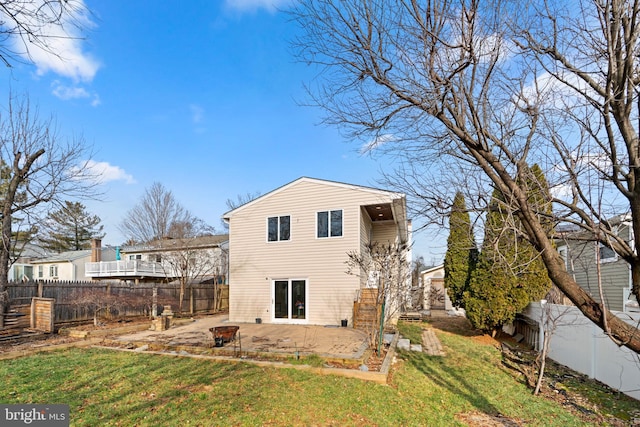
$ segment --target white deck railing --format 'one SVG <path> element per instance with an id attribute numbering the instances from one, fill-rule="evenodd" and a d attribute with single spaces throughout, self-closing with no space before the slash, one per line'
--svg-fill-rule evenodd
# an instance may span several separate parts
<path id="1" fill-rule="evenodd" d="M 113 261 L 91 262 L 85 264 L 85 275 L 89 277 L 144 276 L 165 277 L 165 272 L 161 264 L 162 263 L 137 260 L 122 260 L 118 261 Z"/>

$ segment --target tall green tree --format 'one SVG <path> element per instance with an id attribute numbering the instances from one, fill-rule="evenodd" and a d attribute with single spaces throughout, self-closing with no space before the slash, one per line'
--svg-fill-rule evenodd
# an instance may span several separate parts
<path id="1" fill-rule="evenodd" d="M 454 306 L 459 307 L 464 307 L 464 293 L 468 290 L 471 274 L 475 267 L 477 259 L 477 250 L 469 213 L 466 207 L 466 203 L 462 192 L 457 192 L 454 199 L 449 218 L 450 233 L 447 242 L 447 250 L 444 261 L 444 283 L 448 294 Z"/>
<path id="2" fill-rule="evenodd" d="M 468 319 L 474 327 L 493 334 L 505 323 L 513 319 L 519 309 L 524 308 L 529 302 L 526 298 L 522 287 L 518 287 L 518 279 L 516 272 L 523 272 L 526 266 L 516 265 L 519 261 L 517 254 L 518 231 L 513 227 L 508 227 L 509 221 L 503 196 L 498 189 L 494 189 L 493 194 L 485 222 L 483 240 L 477 267 L 472 274 L 468 289 L 464 292 L 464 301 Z"/>
<path id="3" fill-rule="evenodd" d="M 45 220 L 38 237 L 41 246 L 46 249 L 57 252 L 86 249 L 90 248 L 92 239 L 104 237 L 103 228 L 104 226 L 100 224 L 101 220 L 99 216 L 91 214 L 82 203 L 78 202 L 65 201 L 60 209 L 49 213 Z"/>
<path id="4" fill-rule="evenodd" d="M 463 295 L 468 318 L 475 327 L 482 330 L 495 333 L 502 325 L 509 322 L 532 301 L 541 299 L 550 289 L 551 283 L 539 252 L 527 239 L 522 224 L 512 208 L 513 204 L 505 198 L 499 190 L 495 189 L 486 219 L 484 239 L 477 267 L 472 275 L 468 291 Z M 536 165 L 530 168 L 523 168 L 522 184 L 528 189 L 529 204 L 550 237 L 552 229 L 550 196 L 546 180 L 540 168 Z"/>

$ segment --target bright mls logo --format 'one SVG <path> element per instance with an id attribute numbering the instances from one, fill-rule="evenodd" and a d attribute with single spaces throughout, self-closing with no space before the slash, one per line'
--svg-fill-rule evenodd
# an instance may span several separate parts
<path id="1" fill-rule="evenodd" d="M 30 404 L 20 404 L 12 405 L 0 404 L 0 425 L 4 427 L 19 426 L 23 426 L 27 425 L 32 426 L 65 427 L 69 427 L 69 405 L 57 404 L 48 405 Z"/>

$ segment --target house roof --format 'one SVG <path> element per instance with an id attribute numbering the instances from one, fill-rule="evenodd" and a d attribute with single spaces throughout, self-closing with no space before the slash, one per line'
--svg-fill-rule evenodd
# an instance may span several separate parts
<path id="1" fill-rule="evenodd" d="M 155 241 L 145 245 L 137 245 L 124 247 L 120 248 L 122 253 L 137 253 L 166 251 L 184 249 L 202 249 L 218 247 L 229 240 L 228 234 L 223 234 L 221 235 L 212 235 L 181 239 L 164 239 Z"/>
<path id="2" fill-rule="evenodd" d="M 26 243 L 24 244 L 18 243 L 14 249 L 13 257 L 17 257 L 20 259 L 26 259 L 30 260 L 41 259 L 52 255 L 51 251 L 46 250 L 40 246 L 36 245 L 32 243 Z"/>
<path id="3" fill-rule="evenodd" d="M 57 254 L 44 258 L 32 261 L 32 264 L 50 263 L 61 262 L 70 262 L 87 257 L 90 257 L 91 253 L 91 250 L 79 250 L 77 251 L 68 251 Z"/>
<path id="4" fill-rule="evenodd" d="M 444 268 L 444 264 L 441 264 L 436 266 L 430 267 L 428 267 L 420 271 L 420 273 L 421 275 L 431 273 L 433 272 Z"/>
<path id="5" fill-rule="evenodd" d="M 86 250 L 67 251 L 51 255 L 47 257 L 33 260 L 29 263 L 33 264 L 55 263 L 66 262 L 71 262 L 85 258 L 90 258 L 92 250 L 90 249 L 84 249 Z M 107 251 L 115 251 L 115 248 L 111 246 L 107 246 L 105 247 L 101 247 L 101 252 L 104 253 Z"/>
<path id="6" fill-rule="evenodd" d="M 404 194 L 396 192 L 370 187 L 340 182 L 307 177 L 301 177 L 273 190 L 254 199 L 238 207 L 223 214 L 223 219 L 229 219 L 234 213 L 254 204 L 264 199 L 287 189 L 302 182 L 309 182 L 327 185 L 332 185 L 338 187 L 353 189 L 357 189 L 373 193 L 382 194 L 390 197 L 393 199 L 400 199 L 404 198 Z"/>
<path id="7" fill-rule="evenodd" d="M 594 232 L 581 227 L 580 225 L 570 223 L 568 224 L 560 224 L 555 227 L 555 231 L 554 240 L 568 240 L 591 241 L 597 240 L 595 237 Z M 603 227 L 607 228 L 616 229 L 613 227 L 623 227 L 625 226 L 630 227 L 631 218 L 630 214 L 621 214 L 602 221 Z M 620 228 L 615 232 L 619 232 Z"/>

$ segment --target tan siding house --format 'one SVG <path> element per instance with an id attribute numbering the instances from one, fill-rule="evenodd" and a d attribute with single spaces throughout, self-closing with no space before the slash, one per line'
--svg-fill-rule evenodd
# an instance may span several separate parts
<path id="1" fill-rule="evenodd" d="M 223 215 L 229 226 L 229 252 L 230 320 L 236 322 L 253 322 L 257 319 L 265 323 L 340 324 L 343 319 L 351 321 L 354 299 L 362 284 L 359 277 L 346 274 L 347 252 L 359 251 L 371 241 L 408 243 L 411 234 L 406 214 L 406 200 L 403 194 L 360 186 L 302 177 Z"/>

